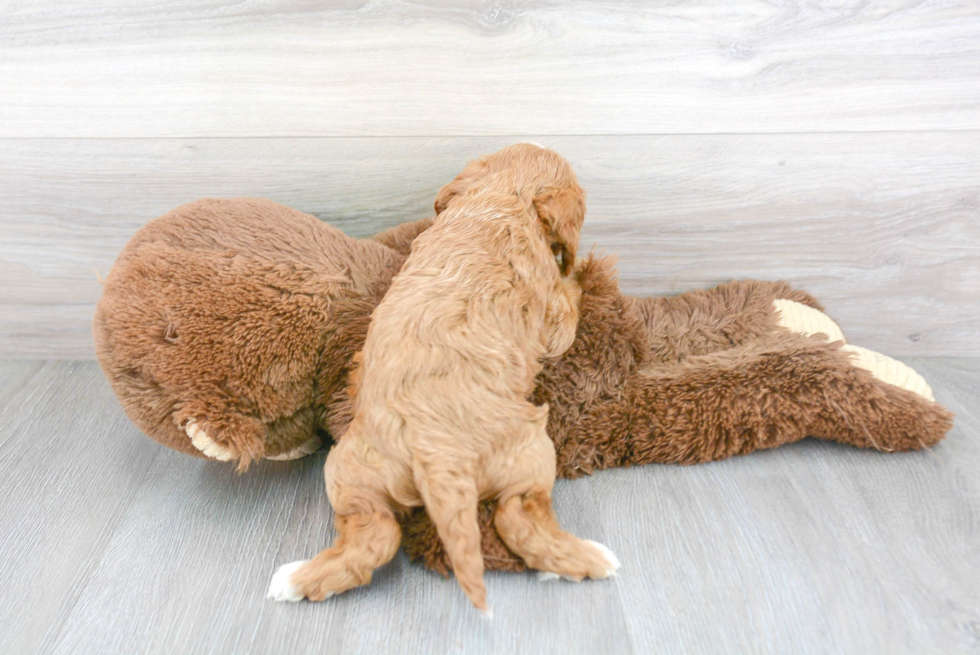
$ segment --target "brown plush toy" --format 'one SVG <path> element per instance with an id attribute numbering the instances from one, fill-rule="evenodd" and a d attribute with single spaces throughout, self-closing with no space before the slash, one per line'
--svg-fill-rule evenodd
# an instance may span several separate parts
<path id="1" fill-rule="evenodd" d="M 366 240 L 353 239 L 314 217 L 262 199 L 202 200 L 178 208 L 140 229 L 121 253 L 107 280 L 93 323 L 98 360 L 127 414 L 149 437 L 180 452 L 238 463 L 241 470 L 258 459 L 294 459 L 314 452 L 326 435 L 340 438 L 350 418 L 350 402 L 345 389 L 353 358 L 363 343 L 371 313 L 429 219 L 404 224 Z M 952 425 L 952 415 L 936 403 L 921 376 L 895 360 L 846 344 L 838 328 L 812 297 L 783 283 L 745 281 L 671 297 L 639 299 L 620 294 L 612 261 L 589 256 L 575 271 L 582 288 L 581 319 L 574 345 L 560 359 L 546 362 L 532 400 L 550 404 L 549 432 L 556 446 L 559 476 L 576 477 L 604 468 L 651 463 L 696 464 L 796 441 L 808 436 L 884 451 L 918 450 L 939 442 Z M 449 567 L 436 532 L 421 509 L 402 518 L 404 548 L 444 574 Z M 525 566 L 495 537 L 491 505 L 480 507 L 487 568 L 517 570 Z"/>

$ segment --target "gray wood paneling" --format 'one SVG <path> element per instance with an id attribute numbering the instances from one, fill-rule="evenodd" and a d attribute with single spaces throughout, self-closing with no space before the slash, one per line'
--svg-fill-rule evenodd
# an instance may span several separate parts
<path id="1" fill-rule="evenodd" d="M 757 0 L 669 2 L 363 1 L 230 3 L 116 2 L 94 4 L 47 0 L 0 6 L 0 357 L 91 357 L 88 322 L 99 291 L 96 271 L 105 274 L 121 246 L 140 225 L 178 204 L 203 196 L 262 195 L 313 213 L 359 235 L 427 213 L 434 193 L 466 158 L 527 137 L 553 145 L 573 159 L 590 194 L 590 216 L 584 239 L 620 256 L 624 287 L 637 295 L 677 292 L 739 277 L 787 278 L 821 296 L 853 341 L 896 355 L 980 354 L 980 5 L 969 0 L 819 3 Z"/>
<path id="2" fill-rule="evenodd" d="M 1 137 L 137 137 L 574 134 L 615 134 L 980 129 L 980 6 L 972 0 L 895 0 L 887 2 L 791 2 L 688 0 L 684 2 L 471 0 L 410 2 L 347 0 L 314 3 L 296 0 L 250 3 L 98 2 L 4 3 L 0 24 Z"/>
<path id="3" fill-rule="evenodd" d="M 630 137 L 532 137 L 569 156 L 590 196 L 582 243 L 619 256 L 624 290 L 639 295 L 673 293 L 737 278 L 786 279 L 819 295 L 853 342 L 895 355 L 980 355 L 980 132 L 768 135 L 693 135 Z M 0 248 L 0 355 L 11 357 L 91 357 L 90 315 L 100 292 L 96 271 L 105 276 L 120 248 L 140 225 L 181 203 L 203 196 L 261 195 L 317 215 L 358 236 L 429 214 L 436 190 L 456 174 L 466 159 L 521 139 L 514 137 L 431 139 L 58 139 L 0 141 L 0 222 L 4 235 Z"/>
<path id="4" fill-rule="evenodd" d="M 126 421 L 94 363 L 0 362 L 0 587 L 11 601 L 0 605 L 0 651 L 15 653 L 516 653 L 669 653 L 976 652 L 980 617 L 980 417 L 980 359 L 917 359 L 910 360 L 958 417 L 949 437 L 928 453 L 883 454 L 809 441 L 770 451 L 696 467 L 652 466 L 601 472 L 590 478 L 557 483 L 556 508 L 566 528 L 609 544 L 622 560 L 621 574 L 609 582 L 538 584 L 531 574 L 487 576 L 494 620 L 487 622 L 470 606 L 456 585 L 399 558 L 379 571 L 371 586 L 318 604 L 275 604 L 265 599 L 265 587 L 276 565 L 312 554 L 332 538 L 331 514 L 322 483 L 323 452 L 294 463 L 263 462 L 242 477 L 220 464 L 194 459 L 155 445 Z"/>

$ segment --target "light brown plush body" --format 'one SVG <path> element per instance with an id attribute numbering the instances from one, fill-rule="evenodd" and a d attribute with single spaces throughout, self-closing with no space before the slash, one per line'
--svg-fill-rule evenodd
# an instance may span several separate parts
<path id="1" fill-rule="evenodd" d="M 109 274 L 95 315 L 94 334 L 98 359 L 129 417 L 148 435 L 177 450 L 201 457 L 187 432 L 190 424 L 203 431 L 244 470 L 253 460 L 311 453 L 320 445 L 317 429 L 324 424 L 323 410 L 332 395 L 342 390 L 351 353 L 331 344 L 346 341 L 333 318 L 340 302 L 381 294 L 405 259 L 403 255 L 375 243 L 353 239 L 309 215 L 262 200 L 204 201 L 182 207 L 141 229 L 124 248 Z"/>
<path id="2" fill-rule="evenodd" d="M 561 277 L 561 267 L 572 266 L 584 212 L 583 194 L 567 164 L 557 154 L 533 145 L 518 144 L 474 163 L 440 195 L 441 212 L 431 227 L 415 241 L 410 256 L 373 313 L 357 373 L 351 425 L 327 458 L 325 473 L 329 497 L 340 523 L 338 544 L 296 568 L 292 564 L 274 578 L 269 594 L 280 600 L 319 599 L 370 581 L 372 571 L 395 555 L 401 540 L 396 514 L 422 505 L 433 520 L 462 588 L 476 607 L 487 609 L 477 512 L 480 499 L 498 499 L 495 527 L 504 542 L 534 568 L 575 579 L 607 577 L 615 568 L 601 548 L 560 531 L 551 509 L 551 494 L 556 472 L 554 446 L 546 431 L 548 407 L 528 402 L 543 357 L 557 357 L 573 343 L 578 315 L 578 290 Z"/>
<path id="3" fill-rule="evenodd" d="M 107 279 L 94 324 L 97 356 L 126 413 L 148 436 L 171 448 L 202 457 L 185 429 L 189 418 L 196 418 L 215 442 L 246 459 L 303 454 L 306 443 L 343 436 L 352 415 L 346 388 L 355 353 L 363 347 L 370 316 L 403 264 L 415 237 L 432 224 L 430 218 L 402 224 L 371 239 L 355 240 L 313 217 L 263 199 L 200 200 L 180 207 L 143 227 L 123 250 Z M 590 257 L 574 272 L 582 290 L 579 325 L 573 345 L 558 359 L 545 362 L 531 399 L 549 404 L 548 433 L 556 447 L 558 476 L 575 477 L 605 468 L 650 463 L 697 464 L 813 437 L 881 451 L 913 450 L 937 444 L 952 426 L 952 416 L 939 404 L 881 380 L 854 365 L 838 343 L 781 328 L 773 300 L 787 299 L 820 309 L 816 299 L 781 282 L 744 281 L 670 297 L 639 299 L 621 294 L 611 261 Z M 405 550 L 439 571 L 450 568 L 442 544 L 423 509 L 400 519 Z M 494 502 L 486 501 L 479 510 L 486 567 L 518 571 L 525 563 L 502 543 L 492 525 Z"/>

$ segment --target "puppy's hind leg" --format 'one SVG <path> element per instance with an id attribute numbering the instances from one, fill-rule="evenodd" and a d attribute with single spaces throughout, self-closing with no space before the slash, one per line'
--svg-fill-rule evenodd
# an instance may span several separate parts
<path id="1" fill-rule="evenodd" d="M 478 519 L 478 507 L 479 497 L 474 478 L 469 471 L 432 468 L 416 463 L 415 470 L 416 483 L 428 514 L 435 526 L 449 558 L 458 583 L 474 605 L 486 614 L 490 614 L 486 600 L 486 590 L 483 578 L 484 565 L 481 549 L 481 537 Z"/>
<path id="2" fill-rule="evenodd" d="M 311 560 L 295 562 L 282 566 L 273 577 L 269 590 L 268 597 L 278 600 L 298 601 L 304 598 L 317 601 L 370 582 L 374 570 L 390 561 L 396 555 L 401 539 L 401 529 L 380 486 L 372 484 L 373 478 L 357 452 L 362 442 L 351 435 L 346 435 L 328 456 L 326 468 L 328 475 L 328 493 L 335 512 L 335 526 L 339 534 L 332 547 L 321 552 Z"/>
<path id="3" fill-rule="evenodd" d="M 311 560 L 295 562 L 281 566 L 273 577 L 267 597 L 279 601 L 297 601 L 307 598 L 312 601 L 318 601 L 370 582 L 374 570 L 391 560 L 397 552 L 401 535 L 400 528 L 390 509 L 379 507 L 365 507 L 363 511 L 336 515 L 335 522 L 339 535 L 333 546 L 321 552 Z"/>
<path id="4" fill-rule="evenodd" d="M 606 547 L 594 541 L 583 540 L 561 530 L 553 514 L 550 495 L 545 489 L 539 487 L 510 497 L 499 504 L 494 519 L 497 532 L 508 548 L 524 559 L 528 566 L 542 572 L 541 579 L 545 580 L 560 577 L 576 581 L 586 578 L 600 579 L 614 575 L 620 565 L 614 554 Z"/>
<path id="5" fill-rule="evenodd" d="M 552 507 L 551 490 L 554 480 L 554 446 L 542 429 L 540 435 L 520 457 L 512 458 L 515 463 L 507 474 L 514 483 L 501 495 L 494 519 L 496 530 L 503 542 L 516 554 L 523 558 L 528 566 L 543 572 L 542 579 L 564 578 L 579 581 L 587 577 L 597 579 L 614 575 L 620 563 L 609 549 L 596 542 L 580 539 L 560 529 Z"/>

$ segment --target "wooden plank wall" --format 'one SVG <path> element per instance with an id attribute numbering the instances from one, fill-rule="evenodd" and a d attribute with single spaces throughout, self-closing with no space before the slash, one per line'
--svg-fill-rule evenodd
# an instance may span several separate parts
<path id="1" fill-rule="evenodd" d="M 583 245 L 619 255 L 624 289 L 637 294 L 674 293 L 737 278 L 787 279 L 818 294 L 854 342 L 896 355 L 980 355 L 980 4 L 973 0 L 589 2 L 425 0 L 398 2 L 353 0 L 177 3 L 169 0 L 88 3 L 48 0 L 0 4 L 0 358 L 92 357 L 89 323 L 100 289 L 96 273 L 106 274 L 118 250 L 139 226 L 176 205 L 202 196 L 261 195 L 319 216 L 358 236 L 429 213 L 435 192 L 469 158 L 515 141 L 537 140 L 569 156 L 590 196 Z"/>

